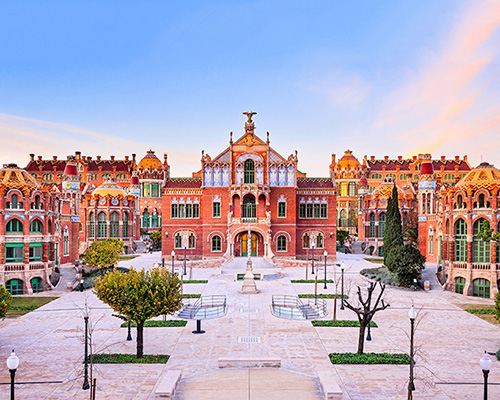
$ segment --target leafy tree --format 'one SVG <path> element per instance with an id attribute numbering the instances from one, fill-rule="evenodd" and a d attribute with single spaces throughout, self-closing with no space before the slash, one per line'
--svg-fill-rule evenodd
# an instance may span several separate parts
<path id="1" fill-rule="evenodd" d="M 0 286 L 0 318 L 5 318 L 7 312 L 12 300 L 12 296 L 11 295 L 6 289 L 4 286 Z"/>
<path id="2" fill-rule="evenodd" d="M 499 320 L 500 322 L 500 292 L 498 292 L 495 297 L 495 316 L 498 322 Z"/>
<path id="3" fill-rule="evenodd" d="M 349 239 L 350 235 L 348 231 L 344 230 L 338 229 L 336 233 L 336 236 L 337 240 L 342 247 L 347 239 Z"/>
<path id="4" fill-rule="evenodd" d="M 494 233 L 493 229 L 490 227 L 490 223 L 488 221 L 484 221 L 481 225 L 480 231 L 479 232 L 477 236 L 482 240 L 485 242 L 492 242 L 490 241 L 496 242 L 496 244 L 497 248 L 500 243 L 500 232 Z"/>
<path id="5" fill-rule="evenodd" d="M 152 242 L 150 246 L 154 249 L 161 249 L 162 243 L 162 232 L 160 228 L 159 230 L 155 231 L 150 234 L 150 238 Z"/>
<path id="6" fill-rule="evenodd" d="M 181 290 L 181 283 L 177 274 L 173 274 L 163 267 L 137 271 L 131 268 L 127 274 L 115 270 L 98 279 L 95 285 L 94 292 L 100 300 L 109 305 L 123 320 L 137 323 L 137 358 L 143 358 L 143 330 L 145 321 L 156 316 L 173 313 L 181 308 L 182 297 Z"/>
<path id="7" fill-rule="evenodd" d="M 377 286 L 377 282 L 372 282 L 368 282 L 366 299 L 363 299 L 361 287 L 357 285 L 357 296 L 358 304 L 351 303 L 351 300 L 344 299 L 344 306 L 354 311 L 357 315 L 360 326 L 359 333 L 357 354 L 359 355 L 363 354 L 364 348 L 364 344 L 365 330 L 368 326 L 376 312 L 383 310 L 391 305 L 384 303 L 383 294 L 387 285 L 378 282 L 378 284 L 380 291 L 372 307 L 372 301 L 375 297 L 374 292 Z"/>
<path id="8" fill-rule="evenodd" d="M 388 269 L 396 275 L 399 285 L 408 287 L 413 284 L 415 278 L 416 280 L 425 266 L 425 258 L 416 247 L 409 243 L 405 245 L 400 245 L 393 247 L 387 255 L 385 264 Z"/>
<path id="9" fill-rule="evenodd" d="M 115 265 L 121 252 L 123 251 L 123 243 L 117 239 L 105 239 L 107 240 L 93 242 L 89 248 L 84 252 L 83 257 L 84 261 L 92 268 L 98 268 L 103 269 L 111 267 Z"/>
<path id="10" fill-rule="evenodd" d="M 384 232 L 384 264 L 387 264 L 387 256 L 390 252 L 392 248 L 403 245 L 403 236 L 401 215 L 399 209 L 399 201 L 397 188 L 395 184 L 390 199 L 389 197 L 386 218 L 386 224 Z"/>

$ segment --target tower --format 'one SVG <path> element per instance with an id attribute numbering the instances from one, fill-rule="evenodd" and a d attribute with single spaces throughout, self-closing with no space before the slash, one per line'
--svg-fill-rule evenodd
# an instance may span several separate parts
<path id="1" fill-rule="evenodd" d="M 62 195 L 63 199 L 70 200 L 71 208 L 71 213 L 75 215 L 79 215 L 79 210 L 81 197 L 80 182 L 80 175 L 79 177 L 76 161 L 74 156 L 68 156 L 67 162 L 64 171 L 62 179 Z"/>
<path id="2" fill-rule="evenodd" d="M 436 205 L 436 178 L 434 172 L 433 163 L 430 154 L 424 154 L 420 169 L 420 174 L 418 178 L 418 192 L 417 196 L 418 204 L 418 244 L 420 252 L 431 262 L 436 262 L 437 258 L 438 248 L 436 244 L 437 236 L 437 225 L 436 216 L 437 212 Z"/>

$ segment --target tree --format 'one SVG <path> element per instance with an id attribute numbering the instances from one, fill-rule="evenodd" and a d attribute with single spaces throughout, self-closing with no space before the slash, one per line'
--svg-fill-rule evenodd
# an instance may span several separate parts
<path id="1" fill-rule="evenodd" d="M 387 256 L 393 248 L 403 244 L 403 236 L 401 215 L 399 209 L 399 201 L 397 188 L 394 184 L 392 194 L 388 201 L 386 220 L 386 224 L 384 232 L 384 264 L 386 264 Z"/>
<path id="2" fill-rule="evenodd" d="M 90 266 L 90 268 L 99 268 L 103 269 L 111 267 L 115 265 L 121 252 L 123 251 L 123 243 L 117 239 L 105 239 L 107 240 L 93 242 L 89 248 L 84 252 L 83 257 L 86 264 Z"/>
<path id="3" fill-rule="evenodd" d="M 157 249 L 161 249 L 162 243 L 162 232 L 160 228 L 159 230 L 155 231 L 150 234 L 150 238 L 152 242 L 151 244 L 151 248 L 156 250 Z"/>
<path id="4" fill-rule="evenodd" d="M 350 235 L 348 231 L 346 230 L 337 229 L 336 236 L 337 240 L 342 247 L 347 239 L 349 239 Z"/>
<path id="5" fill-rule="evenodd" d="M 488 221 L 484 221 L 481 225 L 480 231 L 479 232 L 477 236 L 482 240 L 485 242 L 491 242 L 491 241 L 495 242 L 496 246 L 498 247 L 500 243 L 500 232 L 494 233 L 493 229 L 491 227 L 489 222 Z"/>
<path id="6" fill-rule="evenodd" d="M 378 282 L 378 284 L 380 291 L 373 306 L 371 304 L 374 297 L 373 294 L 377 286 L 377 282 L 368 282 L 366 299 L 363 299 L 361 287 L 357 285 L 357 290 L 358 304 L 356 306 L 344 298 L 344 305 L 356 313 L 357 315 L 360 326 L 359 333 L 357 354 L 359 355 L 363 354 L 364 348 L 364 340 L 366 328 L 371 321 L 376 312 L 386 309 L 390 305 L 385 303 L 382 297 L 386 287 L 386 285 Z"/>
<path id="7" fill-rule="evenodd" d="M 7 312 L 12 300 L 12 296 L 11 295 L 6 289 L 4 286 L 0 286 L 0 318 L 4 319 L 7 313 Z"/>
<path id="8" fill-rule="evenodd" d="M 410 243 L 405 245 L 399 245 L 396 247 L 392 248 L 386 256 L 385 266 L 396 275 L 399 285 L 408 287 L 413 284 L 415 278 L 416 280 L 421 273 L 421 272 L 425 267 L 425 258 L 416 247 Z"/>
<path id="9" fill-rule="evenodd" d="M 131 268 L 127 274 L 116 270 L 107 274 L 103 277 L 98 278 L 95 284 L 94 292 L 100 300 L 109 305 L 123 320 L 137 323 L 137 358 L 143 358 L 143 330 L 145 321 L 156 316 L 173 313 L 181 308 L 182 301 L 181 284 L 177 274 L 173 274 L 164 267 L 137 271 Z"/>

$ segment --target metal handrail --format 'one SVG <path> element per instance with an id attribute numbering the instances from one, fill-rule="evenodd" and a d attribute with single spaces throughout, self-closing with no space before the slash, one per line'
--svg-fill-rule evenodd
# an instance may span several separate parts
<path id="1" fill-rule="evenodd" d="M 305 302 L 297 296 L 285 295 L 274 295 L 272 298 L 272 309 L 274 314 L 280 316 L 292 319 L 313 319 L 327 315 L 327 303 L 325 299 L 313 298 L 305 299 Z"/>
<path id="2" fill-rule="evenodd" d="M 207 319 L 216 318 L 225 315 L 226 311 L 226 295 L 214 295 L 212 296 L 202 296 L 192 303 L 191 302 L 192 299 L 187 299 L 183 307 L 176 315 L 184 314 L 182 318 L 191 319 Z M 189 316 L 184 315 L 187 311 Z"/>

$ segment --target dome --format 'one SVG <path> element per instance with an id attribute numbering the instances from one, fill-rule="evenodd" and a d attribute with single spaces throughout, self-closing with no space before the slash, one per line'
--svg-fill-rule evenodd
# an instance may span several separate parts
<path id="1" fill-rule="evenodd" d="M 109 195 L 115 197 L 119 196 L 126 197 L 127 195 L 125 191 L 115 182 L 113 180 L 109 179 L 94 190 L 92 193 L 93 196 L 97 196 L 104 197 Z"/>
<path id="2" fill-rule="evenodd" d="M 30 190 L 38 189 L 40 186 L 37 180 L 29 173 L 25 170 L 20 168 L 15 164 L 6 164 L 0 171 L 0 187 L 7 189 L 5 190 L 16 189 L 23 190 L 27 188 Z"/>
<path id="3" fill-rule="evenodd" d="M 160 160 L 156 157 L 155 152 L 151 150 L 149 150 L 144 158 L 139 162 L 138 167 L 138 168 L 143 170 L 147 169 L 151 171 L 155 169 L 159 170 L 163 170 L 163 165 Z"/>
<path id="4" fill-rule="evenodd" d="M 500 188 L 500 171 L 492 165 L 486 162 L 482 162 L 479 166 L 472 170 L 464 177 L 459 181 L 455 187 L 456 189 L 468 191 L 469 190 L 476 191 L 481 189 L 485 189 L 490 191 L 495 188 Z"/>
<path id="5" fill-rule="evenodd" d="M 337 169 L 348 171 L 352 170 L 352 169 L 356 170 L 360 169 L 361 165 L 360 163 L 355 156 L 352 155 L 352 151 L 350 150 L 346 150 L 345 153 L 342 158 L 340 158 L 337 164 Z"/>

